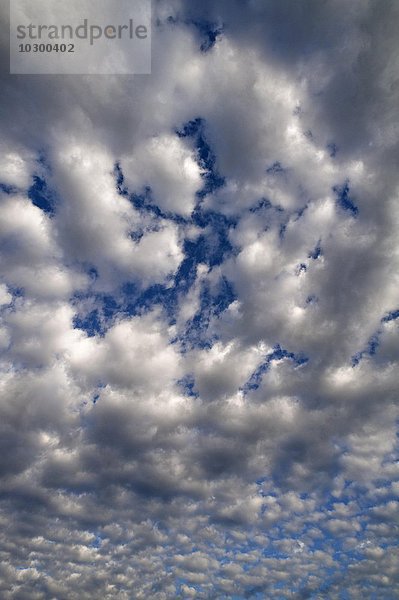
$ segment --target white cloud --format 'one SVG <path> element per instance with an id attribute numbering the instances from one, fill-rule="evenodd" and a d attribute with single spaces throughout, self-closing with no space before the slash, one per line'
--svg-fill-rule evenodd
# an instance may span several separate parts
<path id="1" fill-rule="evenodd" d="M 184 145 L 183 141 L 171 134 L 152 138 L 141 146 L 136 147 L 133 155 L 128 159 L 122 160 L 121 165 L 130 191 L 140 193 L 145 185 L 151 187 L 154 202 L 165 212 L 173 212 L 185 216 L 190 215 L 195 205 L 195 194 L 201 187 L 201 172 L 192 150 Z"/>

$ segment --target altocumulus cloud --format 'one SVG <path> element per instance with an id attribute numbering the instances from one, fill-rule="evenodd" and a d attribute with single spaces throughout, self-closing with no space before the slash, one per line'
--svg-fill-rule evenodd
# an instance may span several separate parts
<path id="1" fill-rule="evenodd" d="M 153 63 L 152 76 L 8 76 L 7 31 L 2 29 L 0 224 L 1 513 L 0 594 L 3 599 L 108 599 L 375 598 L 390 600 L 399 596 L 398 555 L 399 478 L 398 459 L 398 203 L 399 5 L 394 0 L 212 1 L 154 0 Z"/>

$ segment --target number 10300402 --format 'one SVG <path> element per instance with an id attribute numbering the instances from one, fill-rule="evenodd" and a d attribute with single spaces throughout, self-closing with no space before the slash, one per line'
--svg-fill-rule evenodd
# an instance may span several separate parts
<path id="1" fill-rule="evenodd" d="M 18 48 L 21 53 L 27 52 L 28 53 L 32 52 L 35 53 L 47 53 L 56 52 L 67 53 L 75 51 L 74 44 L 70 43 L 66 44 L 49 44 L 42 43 L 38 44 L 36 43 L 32 44 L 28 43 L 21 43 Z"/>

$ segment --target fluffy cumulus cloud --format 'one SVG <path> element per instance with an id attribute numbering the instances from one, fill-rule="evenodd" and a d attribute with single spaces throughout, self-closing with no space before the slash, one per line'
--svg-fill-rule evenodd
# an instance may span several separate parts
<path id="1" fill-rule="evenodd" d="M 399 472 L 397 432 L 398 414 L 399 303 L 398 50 L 399 4 L 393 0 L 306 0 L 297 3 L 278 0 L 153 0 L 153 74 L 145 76 L 17 76 L 8 74 L 7 30 L 2 29 L 0 217 L 0 522 L 0 596 L 5 599 L 113 599 L 376 598 L 390 600 L 399 596 L 398 560 Z"/>

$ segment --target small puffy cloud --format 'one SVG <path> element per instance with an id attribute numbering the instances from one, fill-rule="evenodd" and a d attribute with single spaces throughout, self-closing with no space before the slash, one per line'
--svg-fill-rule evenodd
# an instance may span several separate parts
<path id="1" fill-rule="evenodd" d="M 171 212 L 188 217 L 194 208 L 196 199 L 195 194 L 202 187 L 201 172 L 193 150 L 184 144 L 183 140 L 172 134 L 168 134 L 152 138 L 141 146 L 136 147 L 132 156 L 121 161 L 121 165 L 129 189 L 133 192 L 140 193 L 144 187 L 150 187 L 154 202 L 165 212 Z"/>

